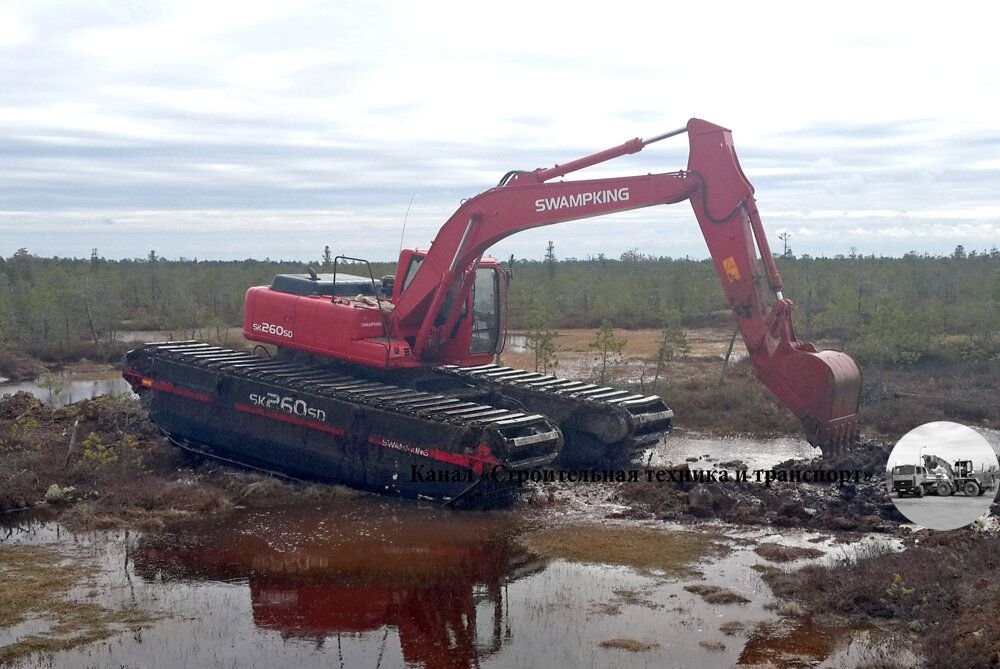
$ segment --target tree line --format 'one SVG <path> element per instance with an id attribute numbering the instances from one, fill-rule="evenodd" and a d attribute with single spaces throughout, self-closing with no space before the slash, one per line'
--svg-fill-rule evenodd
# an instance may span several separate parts
<path id="1" fill-rule="evenodd" d="M 795 257 L 789 251 L 775 259 L 784 284 L 784 295 L 795 303 L 794 322 L 800 339 L 821 340 L 847 351 L 862 362 L 890 366 L 905 366 L 941 359 L 987 360 L 1000 358 L 1000 250 L 968 251 L 960 246 L 946 256 L 911 253 L 895 258 L 853 254 L 831 258 Z M 720 327 L 735 323 L 712 261 L 649 256 L 637 251 L 628 251 L 615 260 L 603 257 L 558 260 L 550 244 L 542 261 L 514 261 L 514 280 L 510 295 L 511 327 L 537 332 L 571 328 L 600 328 L 606 319 L 617 328 L 664 328 L 664 336 L 673 336 L 671 322 L 678 320 L 683 327 Z"/>
<path id="2" fill-rule="evenodd" d="M 123 330 L 170 330 L 193 338 L 206 331 L 241 325 L 246 290 L 252 286 L 268 284 L 276 273 L 305 273 L 307 263 L 250 259 L 237 261 L 166 260 L 152 251 L 143 259 L 108 260 L 94 251 L 89 259 L 44 258 L 33 255 L 26 249 L 20 249 L 9 258 L 0 258 L 0 347 L 44 354 L 64 349 L 74 349 L 82 341 L 97 347 L 115 344 Z M 309 265 L 320 271 L 332 270 L 332 258 L 328 255 Z M 372 266 L 376 277 L 393 270 L 388 262 Z"/>
<path id="3" fill-rule="evenodd" d="M 940 358 L 984 360 L 1000 358 L 1000 251 L 968 252 L 960 247 L 946 257 L 910 253 L 900 258 L 850 255 L 824 259 L 786 254 L 776 260 L 785 284 L 785 295 L 796 303 L 795 324 L 801 339 L 827 341 L 848 351 L 862 362 L 889 365 L 912 365 Z M 27 350 L 86 342 L 98 345 L 115 342 L 122 330 L 171 330 L 191 332 L 241 325 L 244 294 L 248 287 L 269 283 L 275 273 L 304 273 L 307 263 L 249 259 L 237 261 L 166 260 L 152 251 L 144 259 L 108 260 L 94 251 L 89 259 L 41 258 L 22 248 L 0 263 L 0 347 Z M 732 327 L 733 319 L 711 260 L 653 257 L 632 250 L 616 258 L 558 259 L 551 243 L 542 261 L 512 260 L 513 278 L 509 297 L 511 329 L 543 332 L 574 328 L 603 328 L 605 321 L 619 329 L 679 327 Z M 396 272 L 394 263 L 372 263 L 375 277 Z M 320 271 L 330 271 L 330 252 L 309 264 Z M 346 268 L 346 272 L 367 273 L 367 268 Z"/>

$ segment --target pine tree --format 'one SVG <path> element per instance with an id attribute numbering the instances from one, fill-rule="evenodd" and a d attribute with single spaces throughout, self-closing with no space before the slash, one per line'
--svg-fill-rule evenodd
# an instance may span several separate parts
<path id="1" fill-rule="evenodd" d="M 550 328 L 551 318 L 547 311 L 537 304 L 533 304 L 526 320 L 526 347 L 534 353 L 534 372 L 548 373 L 549 369 L 555 367 L 558 363 L 556 356 L 555 338 L 559 334 Z"/>
<path id="2" fill-rule="evenodd" d="M 609 373 L 609 369 L 621 363 L 623 359 L 622 352 L 627 342 L 625 338 L 617 336 L 610 320 L 604 318 L 594 340 L 589 344 L 590 348 L 595 350 L 595 370 L 598 375 L 599 383 L 603 385 Z"/>
<path id="3" fill-rule="evenodd" d="M 658 340 L 658 347 L 654 357 L 656 367 L 653 382 L 653 390 L 656 391 L 658 381 L 667 364 L 676 358 L 686 356 L 690 349 L 689 344 L 681 324 L 680 312 L 675 309 L 668 309 L 664 315 L 663 323 Z"/>
<path id="4" fill-rule="evenodd" d="M 554 279 L 557 260 L 554 251 L 554 244 L 552 241 L 548 241 L 546 251 L 544 258 L 544 263 L 547 269 L 550 280 Z"/>

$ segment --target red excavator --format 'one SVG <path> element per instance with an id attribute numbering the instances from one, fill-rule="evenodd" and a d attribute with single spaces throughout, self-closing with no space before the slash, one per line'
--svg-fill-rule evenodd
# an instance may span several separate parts
<path id="1" fill-rule="evenodd" d="M 128 353 L 125 377 L 148 402 L 151 417 L 172 440 L 190 450 L 294 476 L 341 482 L 377 491 L 449 501 L 510 489 L 508 482 L 559 458 L 578 467 L 627 461 L 669 431 L 673 414 L 662 398 L 495 365 L 504 344 L 508 271 L 484 253 L 499 240 L 523 230 L 625 210 L 688 201 L 693 208 L 759 379 L 800 419 L 809 442 L 820 447 L 846 445 L 856 436 L 861 374 L 855 362 L 843 352 L 820 350 L 795 338 L 791 302 L 782 295 L 782 283 L 766 239 L 750 185 L 738 162 L 729 129 L 692 118 L 684 128 L 648 139 L 639 139 L 550 168 L 508 172 L 497 186 L 465 201 L 441 228 L 428 250 L 402 250 L 395 275 L 376 279 L 342 272 L 365 262 L 340 255 L 331 274 L 276 275 L 271 285 L 251 288 L 246 297 L 244 337 L 276 348 L 277 354 L 267 359 L 198 342 L 152 343 Z M 653 143 L 687 132 L 690 148 L 687 170 L 594 180 L 552 181 L 572 172 L 638 151 Z"/>

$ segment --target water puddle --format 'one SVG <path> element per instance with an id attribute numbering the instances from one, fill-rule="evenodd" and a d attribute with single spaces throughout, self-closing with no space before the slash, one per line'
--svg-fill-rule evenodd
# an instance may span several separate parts
<path id="1" fill-rule="evenodd" d="M 504 350 L 509 353 L 524 354 L 529 353 L 527 338 L 526 334 L 514 333 L 508 333 L 505 342 Z"/>
<path id="2" fill-rule="evenodd" d="M 731 667 L 761 657 L 785 636 L 773 630 L 788 625 L 773 609 L 773 596 L 752 566 L 764 560 L 752 550 L 756 542 L 775 538 L 765 532 L 731 532 L 717 525 L 671 532 L 644 528 L 651 541 L 690 541 L 697 532 L 725 551 L 708 551 L 677 572 L 550 558 L 528 549 L 518 538 L 534 522 L 519 512 L 462 513 L 362 497 L 332 508 L 316 507 L 238 512 L 222 521 L 208 520 L 173 531 L 144 534 L 122 531 L 70 534 L 53 522 L 0 519 L 0 545 L 47 545 L 100 568 L 86 589 L 98 604 L 115 610 L 134 606 L 154 614 L 155 621 L 104 641 L 50 655 L 29 657 L 28 666 L 72 667 L 89 665 L 168 666 L 515 667 L 640 666 Z M 743 603 L 718 603 L 690 590 L 707 583 L 721 586 Z M 0 630 L 0 651 L 25 631 L 17 626 Z M 835 550 L 803 533 L 796 541 L 823 548 L 827 559 L 836 559 Z M 844 652 L 832 643 L 825 655 L 814 653 L 815 661 Z M 605 531 L 630 532 L 630 526 L 618 524 Z M 586 531 L 601 533 L 603 527 L 592 524 Z"/>
<path id="3" fill-rule="evenodd" d="M 53 407 L 60 407 L 106 394 L 131 393 L 129 385 L 121 376 L 121 372 L 112 365 L 84 363 L 69 364 L 59 370 L 47 373 L 32 381 L 13 382 L 0 376 L 0 396 L 25 390 Z M 166 330 L 122 331 L 118 333 L 118 341 L 139 343 L 180 340 L 194 338 L 224 346 L 244 342 L 240 327 L 216 330 L 174 331 Z"/>
<path id="4" fill-rule="evenodd" d="M 658 443 L 648 457 L 651 466 L 661 466 L 686 462 L 694 469 L 734 469 L 734 463 L 741 462 L 751 470 L 771 468 L 784 461 L 791 459 L 810 459 L 820 456 L 820 451 L 811 446 L 804 438 L 797 437 L 759 438 L 723 437 L 709 437 L 696 433 L 676 430 Z"/>

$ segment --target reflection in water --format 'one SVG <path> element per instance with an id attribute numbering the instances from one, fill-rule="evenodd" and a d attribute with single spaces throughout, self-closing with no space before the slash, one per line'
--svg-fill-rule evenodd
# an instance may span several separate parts
<path id="1" fill-rule="evenodd" d="M 258 628 L 279 631 L 283 636 L 310 639 L 322 646 L 326 639 L 386 629 L 381 642 L 385 644 L 391 627 L 396 630 L 405 662 L 428 668 L 461 668 L 477 666 L 480 660 L 498 652 L 505 639 L 504 585 L 545 568 L 545 563 L 509 540 L 514 528 L 510 521 L 483 514 L 450 514 L 441 511 L 389 506 L 373 509 L 369 506 L 364 514 L 333 518 L 327 513 L 287 513 L 245 514 L 223 529 L 214 524 L 142 540 L 134 557 L 136 572 L 146 580 L 225 581 L 246 579 L 250 590 L 253 621 Z"/>
<path id="2" fill-rule="evenodd" d="M 782 625 L 773 623 L 762 625 L 751 635 L 740 654 L 738 665 L 757 666 L 778 660 L 798 660 L 805 665 L 818 663 L 831 655 L 838 646 L 846 646 L 848 629 L 817 626 L 808 620 L 789 629 Z"/>
<path id="3" fill-rule="evenodd" d="M 719 668 L 765 664 L 783 668 L 856 666 L 883 653 L 875 639 L 837 640 L 832 630 L 815 628 L 809 620 L 782 619 L 767 610 L 774 600 L 753 567 L 761 561 L 752 546 L 775 537 L 761 530 L 741 538 L 730 553 L 698 564 L 705 578 L 678 578 L 615 566 L 546 561 L 527 552 L 511 539 L 531 522 L 518 513 L 460 513 L 362 496 L 338 501 L 322 510 L 308 504 L 267 511 L 244 510 L 170 531 L 138 536 L 128 531 L 70 533 L 41 517 L 21 523 L 0 517 L 0 545 L 35 544 L 59 546 L 68 558 L 99 566 L 83 597 L 115 610 L 142 609 L 160 617 L 147 628 L 132 628 L 111 640 L 36 658 L 26 665 L 58 669 L 84 666 L 271 667 L 388 667 L 461 668 L 646 666 Z M 751 600 L 744 604 L 713 604 L 683 588 L 693 582 L 722 585 Z M 721 625 L 737 621 L 750 631 L 748 638 L 724 636 Z M 611 639 L 650 647 L 641 654 L 602 645 Z M 0 648 L 25 632 L 0 626 Z M 784 541 L 804 546 L 811 537 L 786 535 Z"/>

